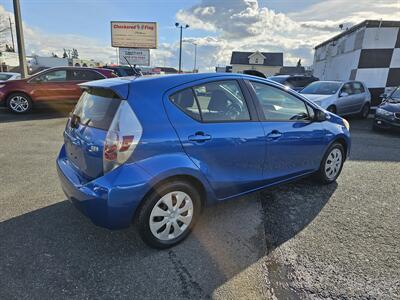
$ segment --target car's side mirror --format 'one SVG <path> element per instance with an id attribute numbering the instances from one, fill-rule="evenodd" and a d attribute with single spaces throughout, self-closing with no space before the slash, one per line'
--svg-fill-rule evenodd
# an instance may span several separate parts
<path id="1" fill-rule="evenodd" d="M 340 97 L 346 97 L 350 95 L 346 92 L 341 92 L 339 96 Z"/>
<path id="2" fill-rule="evenodd" d="M 327 116 L 325 112 L 321 110 L 315 110 L 314 119 L 314 121 L 319 122 L 323 122 L 323 121 L 327 120 Z"/>
<path id="3" fill-rule="evenodd" d="M 387 94 L 386 93 L 382 93 L 379 97 L 382 101 L 383 100 L 387 98 Z"/>

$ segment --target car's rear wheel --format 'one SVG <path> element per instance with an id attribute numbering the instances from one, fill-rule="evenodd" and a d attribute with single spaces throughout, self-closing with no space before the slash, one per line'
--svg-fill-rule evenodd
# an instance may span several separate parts
<path id="1" fill-rule="evenodd" d="M 343 146 L 339 143 L 335 143 L 330 146 L 323 159 L 321 163 L 320 168 L 316 175 L 318 180 L 323 183 L 328 184 L 334 182 L 340 174 L 344 163 L 345 157 L 345 152 Z"/>
<path id="2" fill-rule="evenodd" d="M 199 216 L 201 209 L 201 204 L 200 195 L 196 188 L 184 181 L 168 182 L 159 187 L 146 198 L 138 213 L 136 221 L 142 239 L 149 245 L 153 247 L 162 249 L 170 247 L 177 244 L 186 238 L 190 232 Z"/>
<path id="3" fill-rule="evenodd" d="M 23 93 L 13 93 L 7 97 L 6 103 L 8 108 L 14 113 L 22 114 L 30 111 L 32 107 L 32 101 L 29 96 Z"/>
<path id="4" fill-rule="evenodd" d="M 363 107 L 360 113 L 360 117 L 363 119 L 366 119 L 368 116 L 370 111 L 370 107 L 369 103 L 366 103 Z"/>
<path id="5" fill-rule="evenodd" d="M 333 105 L 332 105 L 328 107 L 327 110 L 332 113 L 336 114 L 337 112 L 336 107 Z"/>

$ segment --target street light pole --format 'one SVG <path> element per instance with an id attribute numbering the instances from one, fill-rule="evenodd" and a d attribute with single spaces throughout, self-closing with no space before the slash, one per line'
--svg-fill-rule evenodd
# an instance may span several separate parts
<path id="1" fill-rule="evenodd" d="M 180 26 L 180 42 L 179 57 L 179 71 L 177 72 L 181 73 L 182 71 L 181 67 L 182 59 L 182 34 L 183 28 L 184 27 Z"/>
<path id="2" fill-rule="evenodd" d="M 180 41 L 179 58 L 179 71 L 177 72 L 181 73 L 182 71 L 182 35 L 183 29 L 185 29 L 189 27 L 188 23 L 187 25 L 186 23 L 185 26 L 178 24 L 180 23 L 175 23 L 175 26 L 178 28 L 180 28 Z"/>
<path id="3" fill-rule="evenodd" d="M 197 64 L 197 44 L 195 43 L 193 43 L 194 47 L 194 68 L 193 72 L 197 71 L 196 70 Z"/>
<path id="4" fill-rule="evenodd" d="M 20 9 L 20 4 L 19 0 L 13 0 L 14 14 L 15 23 L 18 49 L 19 61 L 20 68 L 22 78 L 26 78 L 28 74 L 27 69 L 27 67 L 25 49 L 23 31 L 22 25 L 22 21 Z"/>

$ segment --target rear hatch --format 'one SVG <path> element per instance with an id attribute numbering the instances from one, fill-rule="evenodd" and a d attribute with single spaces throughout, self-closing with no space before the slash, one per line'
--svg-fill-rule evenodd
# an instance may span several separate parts
<path id="1" fill-rule="evenodd" d="M 99 177 L 103 174 L 103 158 L 104 144 L 108 131 L 116 113 L 122 101 L 118 95 L 110 89 L 89 87 L 85 89 L 81 97 L 69 119 L 64 134 L 64 139 L 66 154 L 73 167 L 85 178 L 89 180 Z"/>

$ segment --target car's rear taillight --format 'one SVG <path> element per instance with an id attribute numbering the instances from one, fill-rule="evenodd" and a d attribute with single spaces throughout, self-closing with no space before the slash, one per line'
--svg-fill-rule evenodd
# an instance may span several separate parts
<path id="1" fill-rule="evenodd" d="M 142 127 L 131 107 L 127 101 L 121 101 L 121 103 L 108 130 L 105 142 L 103 154 L 103 172 L 106 173 L 114 169 L 127 161 L 132 154 L 135 148 L 139 142 L 142 134 Z"/>

